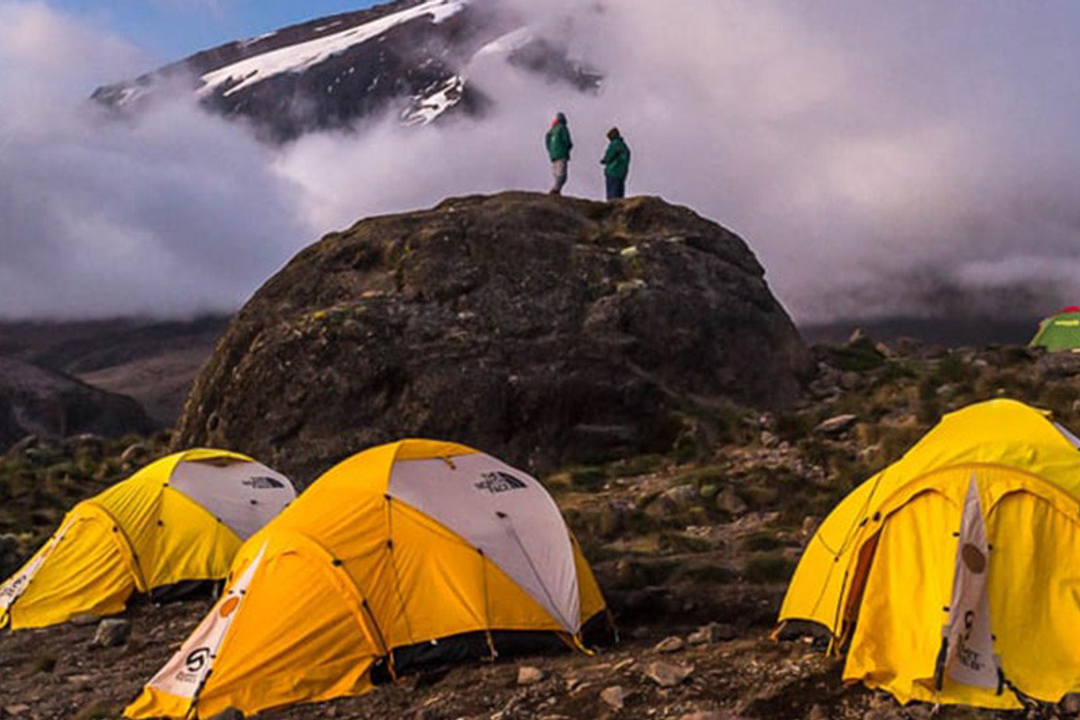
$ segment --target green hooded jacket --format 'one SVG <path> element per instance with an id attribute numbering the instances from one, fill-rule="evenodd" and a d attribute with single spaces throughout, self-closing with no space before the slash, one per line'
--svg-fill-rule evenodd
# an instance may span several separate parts
<path id="1" fill-rule="evenodd" d="M 629 148 L 622 137 L 616 137 L 610 141 L 605 154 L 601 162 L 605 167 L 605 174 L 611 177 L 624 179 L 628 176 L 631 153 Z"/>
<path id="2" fill-rule="evenodd" d="M 545 138 L 547 150 L 551 161 L 564 160 L 570 160 L 570 152 L 573 145 L 568 127 L 564 118 L 552 125 L 548 131 Z"/>

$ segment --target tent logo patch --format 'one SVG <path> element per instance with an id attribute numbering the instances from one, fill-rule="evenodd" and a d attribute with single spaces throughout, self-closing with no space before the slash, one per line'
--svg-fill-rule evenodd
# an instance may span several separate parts
<path id="1" fill-rule="evenodd" d="M 475 487 L 480 490 L 485 490 L 491 494 L 497 494 L 517 490 L 527 489 L 527 484 L 523 481 L 507 473 L 499 471 L 481 473 L 482 481 L 475 484 Z"/>
<path id="2" fill-rule="evenodd" d="M 986 557 L 978 547 L 971 543 L 965 543 L 961 550 L 961 556 L 964 563 L 970 572 L 977 574 L 982 574 L 986 569 Z"/>
<path id="3" fill-rule="evenodd" d="M 284 483 L 274 478 L 266 476 L 254 476 L 242 481 L 243 485 L 256 489 L 279 489 L 285 487 Z"/>
<path id="4" fill-rule="evenodd" d="M 189 653 L 185 660 L 185 666 L 188 672 L 195 674 L 199 673 L 209 662 L 211 653 L 209 648 L 205 647 L 201 647 Z"/>

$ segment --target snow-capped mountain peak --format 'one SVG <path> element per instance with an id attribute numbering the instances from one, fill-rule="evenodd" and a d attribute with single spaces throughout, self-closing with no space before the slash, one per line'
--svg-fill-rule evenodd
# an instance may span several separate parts
<path id="1" fill-rule="evenodd" d="M 282 143 L 310 131 L 354 127 L 365 120 L 391 111 L 406 125 L 425 125 L 452 114 L 480 115 L 488 101 L 483 91 L 470 82 L 465 70 L 478 55 L 500 55 L 509 63 L 528 72 L 544 74 L 554 81 L 567 82 L 580 91 L 593 91 L 599 86 L 600 74 L 568 59 L 564 49 L 538 35 L 496 0 L 401 0 L 369 9 L 323 18 L 208 50 L 133 80 L 97 89 L 93 98 L 121 112 L 137 112 L 164 90 L 180 84 L 191 91 L 206 108 L 223 115 L 247 118 L 264 138 Z"/>

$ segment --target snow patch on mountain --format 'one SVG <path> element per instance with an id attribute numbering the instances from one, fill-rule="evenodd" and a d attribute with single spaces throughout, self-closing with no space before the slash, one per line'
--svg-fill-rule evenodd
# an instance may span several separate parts
<path id="1" fill-rule="evenodd" d="M 410 126 L 428 124 L 459 103 L 463 97 L 466 84 L 465 78 L 458 76 L 453 76 L 444 82 L 436 85 L 430 94 L 417 96 L 409 108 L 402 113 L 402 123 Z"/>
<path id="2" fill-rule="evenodd" d="M 500 37 L 484 46 L 476 53 L 475 58 L 487 55 L 508 55 L 523 48 L 537 39 L 530 27 L 523 27 Z"/>
<path id="3" fill-rule="evenodd" d="M 198 94 L 204 97 L 224 86 L 223 96 L 228 96 L 254 84 L 283 73 L 299 73 L 351 48 L 381 35 L 395 27 L 428 15 L 433 24 L 438 24 L 463 10 L 469 0 L 430 0 L 419 5 L 340 32 L 254 56 L 203 75 Z"/>

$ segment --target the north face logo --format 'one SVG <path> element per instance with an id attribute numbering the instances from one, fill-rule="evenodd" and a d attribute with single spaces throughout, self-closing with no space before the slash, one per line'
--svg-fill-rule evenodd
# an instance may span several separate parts
<path id="1" fill-rule="evenodd" d="M 284 483 L 274 478 L 265 476 L 254 476 L 242 481 L 243 485 L 257 489 L 277 489 L 285 487 Z"/>
<path id="2" fill-rule="evenodd" d="M 481 474 L 483 480 L 475 484 L 476 489 L 485 490 L 492 494 L 496 494 L 516 490 L 526 489 L 528 487 L 525 482 L 505 472 L 496 471 Z"/>
<path id="3" fill-rule="evenodd" d="M 28 579 L 26 575 L 20 575 L 12 580 L 6 585 L 0 589 L 0 605 L 6 604 L 9 601 L 14 600 L 28 583 Z"/>

